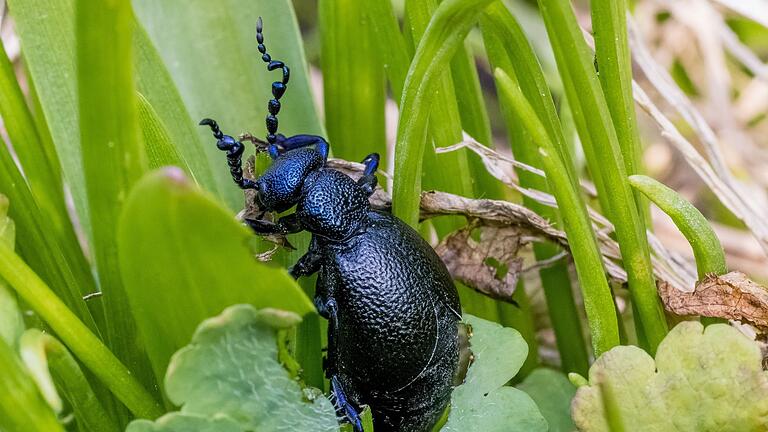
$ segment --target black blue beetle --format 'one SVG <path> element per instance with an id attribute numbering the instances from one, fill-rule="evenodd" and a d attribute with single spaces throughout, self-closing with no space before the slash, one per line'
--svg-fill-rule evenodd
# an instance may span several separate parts
<path id="1" fill-rule="evenodd" d="M 430 246 L 410 227 L 390 214 L 370 209 L 369 198 L 377 184 L 375 174 L 379 161 L 379 154 L 370 154 L 362 161 L 366 168 L 358 182 L 338 171 L 325 167 L 329 144 L 320 136 L 300 135 L 285 137 L 277 133 L 280 101 L 290 77 L 289 69 L 283 62 L 272 60 L 263 43 L 262 23 L 260 18 L 257 25 L 258 48 L 269 71 L 281 69 L 283 79 L 272 84 L 273 97 L 268 104 L 266 150 L 274 161 L 257 180 L 244 179 L 241 160 L 245 145 L 222 132 L 214 120 L 205 119 L 199 123 L 211 127 L 219 149 L 226 151 L 232 178 L 241 189 L 256 189 L 256 204 L 264 211 L 282 212 L 296 206 L 295 212 L 274 222 L 251 219 L 244 220 L 257 234 L 289 234 L 305 230 L 313 234 L 309 250 L 289 271 L 296 278 L 319 272 L 314 302 L 321 316 L 329 320 L 326 372 L 339 413 L 358 431 L 362 430 L 359 414 L 362 405 L 371 406 L 376 432 L 429 432 L 449 403 L 452 389 L 466 369 L 459 366 L 461 308 L 456 288 L 446 267 Z"/>

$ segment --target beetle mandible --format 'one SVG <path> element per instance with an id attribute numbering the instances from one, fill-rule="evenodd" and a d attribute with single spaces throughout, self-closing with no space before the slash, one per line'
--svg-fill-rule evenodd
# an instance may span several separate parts
<path id="1" fill-rule="evenodd" d="M 449 404 L 452 388 L 462 380 L 467 364 L 459 361 L 461 345 L 465 347 L 460 304 L 456 288 L 446 267 L 431 247 L 415 230 L 392 215 L 371 209 L 368 199 L 378 184 L 375 176 L 380 156 L 374 152 L 365 158 L 363 176 L 357 181 L 338 171 L 325 167 L 330 145 L 322 137 L 309 135 L 284 136 L 277 133 L 280 102 L 290 78 L 289 68 L 281 61 L 273 60 L 265 48 L 261 18 L 258 18 L 256 35 L 259 51 L 269 71 L 281 70 L 283 79 L 272 84 L 273 97 L 268 103 L 266 148 L 273 162 L 255 181 L 243 177 L 242 160 L 244 145 L 233 137 L 223 134 L 215 121 L 206 118 L 199 123 L 211 127 L 219 149 L 227 152 L 228 165 L 234 182 L 242 189 L 256 189 L 255 202 L 264 211 L 282 212 L 295 207 L 295 212 L 274 222 L 252 219 L 244 220 L 257 234 L 288 234 L 306 230 L 312 234 L 309 249 L 289 271 L 294 278 L 318 273 L 314 302 L 320 315 L 329 320 L 327 355 L 325 369 L 338 413 L 358 431 L 362 431 L 359 414 L 362 405 L 371 406 L 376 432 L 428 432 Z"/>

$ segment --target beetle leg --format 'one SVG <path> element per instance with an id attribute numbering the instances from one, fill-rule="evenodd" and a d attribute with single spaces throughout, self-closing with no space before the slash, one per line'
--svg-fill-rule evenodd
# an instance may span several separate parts
<path id="1" fill-rule="evenodd" d="M 363 176 L 359 179 L 357 183 L 364 191 L 369 196 L 371 196 L 375 190 L 377 184 L 377 180 L 375 173 L 379 164 L 379 153 L 372 153 L 365 158 L 362 162 L 365 166 Z"/>
<path id="2" fill-rule="evenodd" d="M 313 237 L 308 250 L 293 266 L 289 268 L 289 273 L 294 279 L 298 279 L 299 277 L 312 275 L 319 270 L 322 255 L 319 253 L 317 243 L 314 237 Z"/>
<path id="3" fill-rule="evenodd" d="M 328 142 L 323 138 L 319 136 L 309 135 L 296 135 L 287 138 L 281 135 L 278 135 L 275 144 L 280 148 L 286 151 L 306 147 L 315 146 L 325 161 L 327 159 L 329 148 Z"/>
<path id="4" fill-rule="evenodd" d="M 281 234 L 285 235 L 299 232 L 303 229 L 295 213 L 287 216 L 280 218 L 277 223 L 259 219 L 245 219 L 244 221 L 257 235 Z"/>
<path id="5" fill-rule="evenodd" d="M 242 157 L 245 147 L 241 142 L 228 135 L 224 135 L 221 131 L 216 121 L 207 118 L 200 121 L 199 125 L 209 126 L 214 136 L 217 140 L 217 146 L 220 150 L 225 151 L 232 179 L 241 189 L 256 189 L 257 187 L 255 182 L 249 179 L 243 177 L 242 161 Z"/>
<path id="6" fill-rule="evenodd" d="M 336 376 L 332 376 L 331 381 L 332 393 L 335 398 L 335 405 L 339 414 L 345 417 L 348 422 L 351 423 L 355 432 L 363 432 L 362 424 L 359 413 L 357 411 L 348 400 Z"/>

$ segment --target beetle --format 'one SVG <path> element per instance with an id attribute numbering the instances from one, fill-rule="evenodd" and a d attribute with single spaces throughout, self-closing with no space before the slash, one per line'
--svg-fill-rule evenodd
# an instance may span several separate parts
<path id="1" fill-rule="evenodd" d="M 310 135 L 283 136 L 277 133 L 280 101 L 290 79 L 290 70 L 283 62 L 272 59 L 265 49 L 261 18 L 258 19 L 256 36 L 259 50 L 269 71 L 281 70 L 283 79 L 272 84 L 272 98 L 268 103 L 266 149 L 273 162 L 255 181 L 243 177 L 242 160 L 243 142 L 222 133 L 215 120 L 203 119 L 200 124 L 210 127 L 219 149 L 226 152 L 232 179 L 241 189 L 256 189 L 255 204 L 265 212 L 283 212 L 295 207 L 295 212 L 274 222 L 260 219 L 245 219 L 245 223 L 258 235 L 311 232 L 309 250 L 288 270 L 294 279 L 318 273 L 314 303 L 320 315 L 328 320 L 328 345 L 324 368 L 330 382 L 331 396 L 342 419 L 352 424 L 355 431 L 361 431 L 360 410 L 363 405 L 371 406 L 376 432 L 418 432 L 431 430 L 449 403 L 452 388 L 462 381 L 467 365 L 460 357 L 465 337 L 458 294 L 448 270 L 429 244 L 412 228 L 389 213 L 371 209 L 369 199 L 377 185 L 378 153 L 369 154 L 362 162 L 366 168 L 357 182 L 345 174 L 326 167 L 330 144 L 322 137 Z"/>

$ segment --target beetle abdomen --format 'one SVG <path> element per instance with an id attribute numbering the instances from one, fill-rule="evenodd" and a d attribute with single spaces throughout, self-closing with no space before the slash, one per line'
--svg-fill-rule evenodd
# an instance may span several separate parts
<path id="1" fill-rule="evenodd" d="M 332 329 L 334 342 L 329 348 L 330 365 L 355 403 L 371 405 L 377 430 L 412 432 L 429 429 L 448 403 L 454 374 L 458 364 L 458 324 L 461 315 L 457 293 L 449 274 L 430 246 L 412 229 L 391 215 L 370 210 L 364 230 L 342 243 L 328 243 L 324 245 L 325 257 L 318 283 L 318 292 L 332 297 L 338 306 L 337 327 Z"/>

